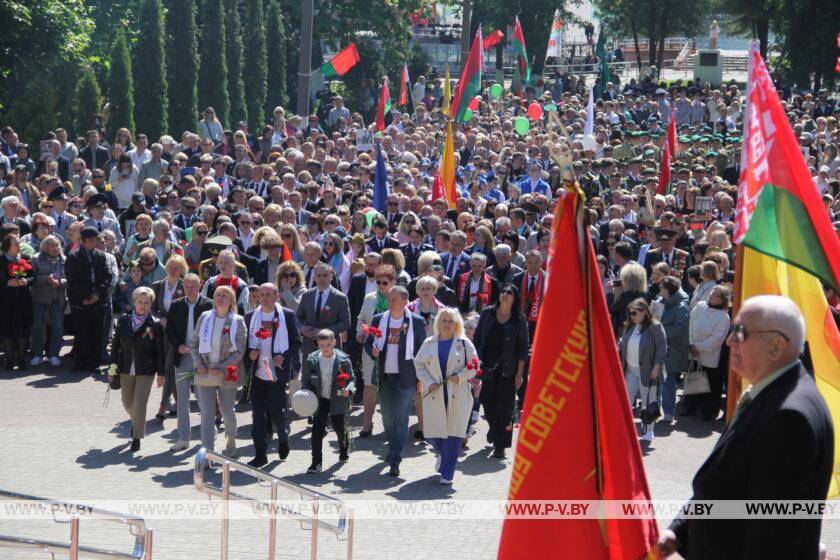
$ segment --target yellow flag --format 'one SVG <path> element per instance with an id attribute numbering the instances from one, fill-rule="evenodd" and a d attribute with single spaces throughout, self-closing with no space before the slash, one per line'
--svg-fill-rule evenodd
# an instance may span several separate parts
<path id="1" fill-rule="evenodd" d="M 447 133 L 443 149 L 442 158 L 441 171 L 440 172 L 444 187 L 444 191 L 450 208 L 455 208 L 458 197 L 455 184 L 455 174 L 454 145 L 452 124 L 450 120 L 447 124 Z"/>
<path id="2" fill-rule="evenodd" d="M 444 115 L 449 116 L 450 110 L 451 89 L 449 65 L 447 63 L 445 66 L 445 82 L 443 92 L 442 107 L 442 111 Z"/>

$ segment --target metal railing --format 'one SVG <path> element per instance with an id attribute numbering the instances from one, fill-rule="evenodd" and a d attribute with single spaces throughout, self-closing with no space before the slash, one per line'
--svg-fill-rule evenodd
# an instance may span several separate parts
<path id="1" fill-rule="evenodd" d="M 196 455 L 194 466 L 194 486 L 199 491 L 222 499 L 221 560 L 227 560 L 229 545 L 230 499 L 250 503 L 269 513 L 269 528 L 268 559 L 274 560 L 276 551 L 277 513 L 300 522 L 302 529 L 311 531 L 310 547 L 312 560 L 317 560 L 318 534 L 319 530 L 324 530 L 347 542 L 346 556 L 347 560 L 352 560 L 354 523 L 353 512 L 340 500 L 307 488 L 226 457 L 202 447 Z M 251 497 L 231 491 L 231 470 L 244 473 L 270 485 L 270 500 L 265 500 Z M 311 499 L 311 513 L 306 513 L 294 508 L 285 508 L 277 504 L 279 488 L 286 489 L 298 494 L 301 500 Z M 210 462 L 222 466 L 222 487 L 214 486 L 205 479 L 205 469 Z M 334 520 L 320 516 L 319 511 L 321 504 L 329 504 L 331 512 L 337 512 L 337 516 Z"/>
<path id="2" fill-rule="evenodd" d="M 50 512 L 55 523 L 70 523 L 70 543 L 5 535 L 0 535 L 0 548 L 11 548 L 23 550 L 32 550 L 54 555 L 58 554 L 69 555 L 70 560 L 77 560 L 81 558 L 110 559 L 135 559 L 152 560 L 153 530 L 147 527 L 143 518 L 95 508 L 88 505 L 55 500 L 18 493 L 0 490 L 0 500 L 23 502 Z M 127 525 L 135 540 L 133 550 L 128 552 L 84 546 L 80 546 L 80 521 L 81 517 Z M 68 520 L 60 520 L 57 515 L 63 512 L 71 514 Z"/>

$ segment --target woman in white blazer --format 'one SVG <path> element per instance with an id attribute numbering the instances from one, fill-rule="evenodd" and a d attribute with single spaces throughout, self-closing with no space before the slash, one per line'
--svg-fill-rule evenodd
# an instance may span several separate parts
<path id="1" fill-rule="evenodd" d="M 434 335 L 426 339 L 415 357 L 415 366 L 423 397 L 424 421 L 423 429 L 426 440 L 430 442 L 438 454 L 437 470 L 440 475 L 440 484 L 452 484 L 458 456 L 471 413 L 473 401 L 469 380 L 477 374 L 477 354 L 473 345 L 464 334 L 463 321 L 459 312 L 453 308 L 444 308 L 438 312 L 434 326 Z"/>
<path id="2" fill-rule="evenodd" d="M 690 351 L 693 358 L 699 361 L 708 378 L 711 393 L 701 396 L 699 406 L 704 419 L 713 421 L 718 415 L 723 385 L 724 373 L 721 367 L 721 352 L 730 328 L 729 306 L 730 298 L 729 290 L 724 285 L 716 285 L 710 292 L 707 301 L 698 302 L 690 313 L 689 328 L 689 337 Z"/>

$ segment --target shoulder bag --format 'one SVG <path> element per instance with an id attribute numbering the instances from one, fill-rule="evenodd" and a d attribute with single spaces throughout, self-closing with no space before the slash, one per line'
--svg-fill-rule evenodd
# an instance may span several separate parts
<path id="1" fill-rule="evenodd" d="M 698 359 L 691 359 L 689 363 L 689 368 L 687 373 L 685 374 L 683 392 L 685 396 L 707 394 L 711 392 L 707 373 L 703 369 Z"/>

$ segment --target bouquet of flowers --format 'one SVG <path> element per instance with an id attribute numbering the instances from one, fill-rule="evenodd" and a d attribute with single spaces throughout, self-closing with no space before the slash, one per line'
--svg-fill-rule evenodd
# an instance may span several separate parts
<path id="1" fill-rule="evenodd" d="M 342 391 L 347 390 L 353 392 L 355 387 L 350 374 L 343 369 L 342 368 L 336 378 L 336 382 L 338 387 L 337 396 L 342 396 Z"/>
<path id="2" fill-rule="evenodd" d="M 471 361 L 466 364 L 466 369 L 472 371 L 476 371 L 475 376 L 477 378 L 482 376 L 483 372 L 480 366 L 480 362 L 477 357 L 473 357 Z"/>
<path id="3" fill-rule="evenodd" d="M 32 274 L 33 267 L 27 260 L 21 259 L 16 263 L 9 263 L 7 271 L 11 279 L 24 279 Z"/>
<path id="4" fill-rule="evenodd" d="M 382 332 L 380 329 L 363 323 L 362 326 L 362 333 L 367 336 L 368 335 L 372 336 L 375 338 L 379 338 L 382 336 Z"/>
<path id="5" fill-rule="evenodd" d="M 238 369 L 237 365 L 230 365 L 225 368 L 226 370 L 226 375 L 224 379 L 226 381 L 236 382 L 239 380 Z"/>
<path id="6" fill-rule="evenodd" d="M 258 330 L 255 334 L 256 338 L 263 340 L 267 339 L 271 337 L 271 332 L 267 329 L 263 327 Z"/>

